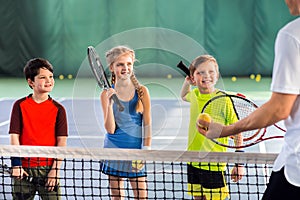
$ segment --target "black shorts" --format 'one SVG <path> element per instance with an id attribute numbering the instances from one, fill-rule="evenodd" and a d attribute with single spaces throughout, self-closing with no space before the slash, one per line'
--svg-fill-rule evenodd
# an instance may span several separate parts
<path id="1" fill-rule="evenodd" d="M 187 166 L 188 178 L 188 183 L 193 184 L 200 184 L 205 188 L 212 189 L 217 188 L 221 188 L 225 186 L 224 172 L 220 171 L 213 171 L 205 170 L 193 167 L 193 166 L 188 164 Z"/>
<path id="2" fill-rule="evenodd" d="M 264 193 L 262 200 L 273 200 L 292 199 L 299 199 L 300 193 L 300 187 L 295 186 L 289 183 L 286 179 L 284 173 L 284 166 L 280 171 L 276 172 L 272 172 L 271 175 L 269 182 L 267 185 L 267 188 L 265 192 Z"/>

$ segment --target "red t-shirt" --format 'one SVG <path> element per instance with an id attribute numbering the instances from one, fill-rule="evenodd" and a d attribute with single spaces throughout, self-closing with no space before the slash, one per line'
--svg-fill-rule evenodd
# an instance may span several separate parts
<path id="1" fill-rule="evenodd" d="M 68 132 L 66 112 L 63 106 L 54 100 L 49 96 L 48 100 L 41 103 L 36 103 L 32 98 L 30 94 L 29 96 L 18 100 L 14 103 L 11 115 L 10 126 L 9 134 L 10 133 L 20 134 L 20 145 L 45 146 L 56 146 L 56 138 L 59 136 L 68 136 Z M 22 158 L 22 166 L 25 167 L 47 166 L 51 166 L 53 162 L 53 159 L 38 158 L 34 158 Z"/>

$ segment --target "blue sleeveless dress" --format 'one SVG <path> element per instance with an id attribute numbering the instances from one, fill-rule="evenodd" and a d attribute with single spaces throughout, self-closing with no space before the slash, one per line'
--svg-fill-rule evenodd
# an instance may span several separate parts
<path id="1" fill-rule="evenodd" d="M 122 112 L 118 111 L 117 105 L 113 103 L 113 108 L 114 116 L 116 124 L 116 129 L 114 134 L 106 133 L 104 141 L 104 148 L 114 148 L 137 149 L 142 149 L 142 133 L 143 135 L 142 119 L 143 117 L 141 113 L 136 113 L 136 107 L 138 100 L 138 94 L 136 90 L 133 99 L 127 102 L 121 101 L 125 108 Z M 106 160 L 101 163 L 101 170 L 104 174 L 116 176 L 121 177 L 125 177 L 129 178 L 146 176 L 145 170 L 145 166 L 139 162 L 135 161 L 124 161 L 110 160 Z"/>

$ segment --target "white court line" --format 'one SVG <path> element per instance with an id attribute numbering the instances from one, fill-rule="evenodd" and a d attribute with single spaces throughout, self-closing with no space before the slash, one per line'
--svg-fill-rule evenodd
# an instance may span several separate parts
<path id="1" fill-rule="evenodd" d="M 8 123 L 9 125 L 10 120 L 8 120 L 0 123 L 0 127 L 3 126 L 7 125 Z"/>
<path id="2" fill-rule="evenodd" d="M 62 102 L 67 100 L 67 98 L 62 97 L 60 98 L 55 99 L 59 102 Z"/>
<path id="3" fill-rule="evenodd" d="M 2 97 L 1 99 L 0 97 L 0 101 L 11 100 L 15 100 L 15 98 Z"/>

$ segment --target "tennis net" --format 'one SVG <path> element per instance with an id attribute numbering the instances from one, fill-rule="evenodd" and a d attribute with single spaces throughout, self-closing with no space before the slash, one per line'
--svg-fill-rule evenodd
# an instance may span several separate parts
<path id="1" fill-rule="evenodd" d="M 0 146 L 1 158 L 0 162 L 1 166 L 0 173 L 0 199 L 12 199 L 12 193 L 14 180 L 9 173 L 5 173 L 6 166 L 11 167 L 11 157 L 17 157 L 32 158 L 36 157 L 45 158 L 58 158 L 62 159 L 62 164 L 60 168 L 60 176 L 59 180 L 61 193 L 58 195 L 62 199 L 111 199 L 112 195 L 108 176 L 100 171 L 104 163 L 109 166 L 111 171 L 123 169 L 121 170 L 125 173 L 139 172 L 142 168 L 146 175 L 146 189 L 147 199 L 192 199 L 192 197 L 188 192 L 188 183 L 187 164 L 191 162 L 200 162 L 210 168 L 212 163 L 227 163 L 224 174 L 225 180 L 229 190 L 230 199 L 251 199 L 256 200 L 261 198 L 268 182 L 272 166 L 277 154 L 269 153 L 241 153 L 229 152 L 223 153 L 209 152 L 194 152 L 167 150 L 144 150 L 122 149 L 79 148 L 67 147 L 63 148 L 57 147 L 25 146 L 18 146 L 5 145 Z M 239 182 L 233 182 L 230 178 L 231 168 L 238 164 L 244 163 L 245 174 Z M 140 185 L 124 178 L 124 186 L 117 188 L 123 191 L 124 199 L 134 199 L 135 194 L 133 191 L 131 185 Z M 34 183 L 40 187 L 46 187 L 36 180 Z M 33 183 L 32 179 L 27 179 L 28 182 Z M 144 189 L 136 187 L 137 191 Z M 208 182 L 213 184 L 212 180 L 207 180 Z M 34 199 L 39 199 L 38 195 Z M 208 195 L 206 199 L 211 199 Z"/>

